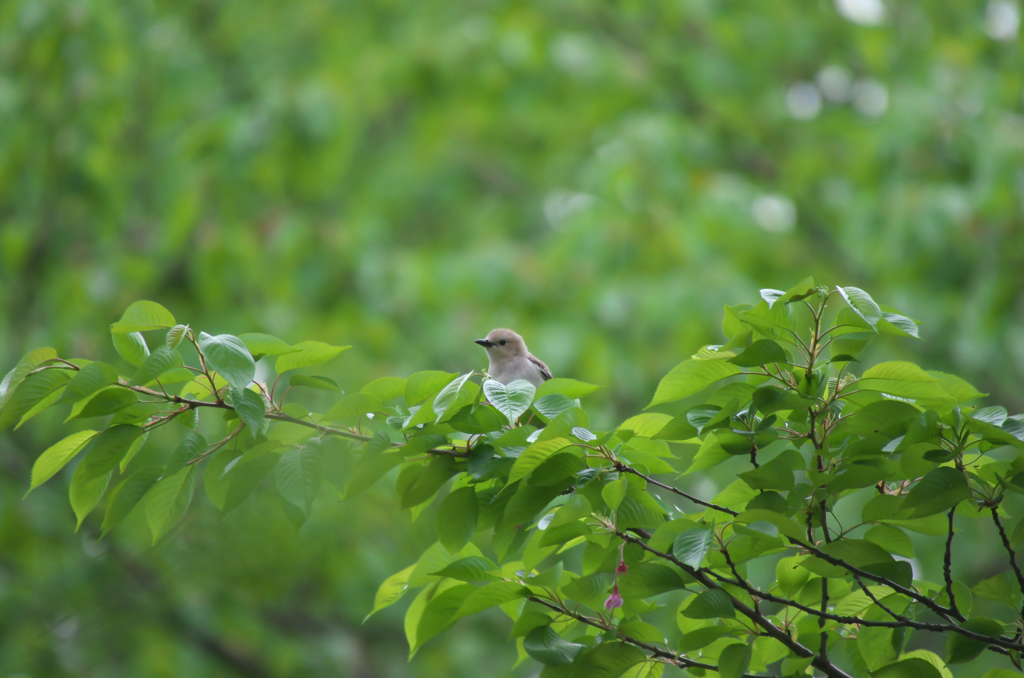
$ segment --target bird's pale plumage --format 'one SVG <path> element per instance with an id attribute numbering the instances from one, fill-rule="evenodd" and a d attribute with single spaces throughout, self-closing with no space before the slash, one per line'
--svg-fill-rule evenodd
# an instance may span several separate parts
<path id="1" fill-rule="evenodd" d="M 488 373 L 492 379 L 506 385 L 518 379 L 526 380 L 536 387 L 552 377 L 551 371 L 542 361 L 530 354 L 521 336 L 512 330 L 500 328 L 491 331 L 486 338 L 476 340 L 476 343 L 484 347 L 489 359 Z"/>

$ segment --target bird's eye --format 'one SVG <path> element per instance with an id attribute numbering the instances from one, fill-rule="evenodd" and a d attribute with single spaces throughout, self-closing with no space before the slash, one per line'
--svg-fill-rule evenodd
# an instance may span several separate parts
<path id="1" fill-rule="evenodd" d="M 506 340 L 500 340 L 499 343 L 499 345 L 503 346 L 506 345 Z"/>

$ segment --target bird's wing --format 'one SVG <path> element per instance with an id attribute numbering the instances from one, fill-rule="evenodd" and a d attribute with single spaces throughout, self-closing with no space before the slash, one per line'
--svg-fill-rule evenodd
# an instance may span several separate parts
<path id="1" fill-rule="evenodd" d="M 550 369 L 540 360 L 531 354 L 527 354 L 527 359 L 539 369 L 544 380 L 552 379 L 552 375 Z"/>

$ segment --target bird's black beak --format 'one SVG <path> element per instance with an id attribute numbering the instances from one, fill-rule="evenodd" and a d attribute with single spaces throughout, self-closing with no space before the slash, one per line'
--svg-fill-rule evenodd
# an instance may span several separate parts
<path id="1" fill-rule="evenodd" d="M 474 342 L 486 348 L 494 346 L 493 342 L 486 339 L 478 339 Z"/>

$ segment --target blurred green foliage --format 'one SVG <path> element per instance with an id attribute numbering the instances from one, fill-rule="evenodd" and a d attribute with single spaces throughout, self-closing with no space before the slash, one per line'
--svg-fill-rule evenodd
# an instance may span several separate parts
<path id="1" fill-rule="evenodd" d="M 802 277 L 864 287 L 923 322 L 923 343 L 882 344 L 879 354 L 961 374 L 1012 411 L 1022 410 L 1024 241 L 1024 59 L 1019 40 L 994 40 L 992 3 L 889 3 L 879 26 L 854 24 L 824 0 L 756 5 L 702 0 L 610 4 L 573 1 L 463 4 L 435 2 L 9 0 L 0 7 L 0 359 L 4 372 L 30 347 L 50 345 L 67 354 L 115 361 L 106 326 L 135 298 L 152 298 L 212 332 L 266 331 L 285 338 L 354 345 L 329 372 L 349 391 L 374 377 L 431 368 L 463 371 L 486 364 L 472 340 L 495 326 L 515 327 L 555 373 L 605 385 L 590 410 L 606 426 L 647 402 L 658 378 L 698 346 L 720 341 L 721 306 L 750 298 L 758 287 L 787 288 Z M 494 675 L 514 660 L 503 623 L 469 625 L 427 646 L 406 666 L 399 610 L 359 627 L 377 584 L 434 540 L 430 521 L 412 523 L 385 489 L 348 504 L 322 503 L 297 538 L 285 520 L 245 504 L 222 520 L 206 505 L 185 517 L 197 525 L 148 550 L 144 526 L 97 543 L 98 523 L 74 535 L 64 490 L 41 488 L 22 504 L 31 462 L 60 434 L 37 424 L 0 437 L 0 669 L 31 676 L 128 675 Z M 166 454 L 171 441 L 153 439 L 151 454 Z M 985 558 L 960 566 L 986 572 Z"/>

